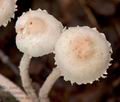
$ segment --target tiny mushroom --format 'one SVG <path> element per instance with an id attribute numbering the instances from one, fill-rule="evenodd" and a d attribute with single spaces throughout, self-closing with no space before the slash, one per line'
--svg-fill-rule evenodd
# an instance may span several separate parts
<path id="1" fill-rule="evenodd" d="M 16 42 L 17 46 L 20 51 L 28 55 L 35 57 L 44 56 L 42 55 L 48 54 L 53 51 L 55 44 L 62 31 L 63 27 L 61 23 L 51 15 L 49 14 L 44 10 L 39 9 L 37 10 L 31 10 L 25 13 L 19 18 L 18 19 L 16 25 L 16 33 L 17 31 Z"/>
<path id="2" fill-rule="evenodd" d="M 91 83 L 96 80 L 97 80 L 101 77 L 105 77 L 106 72 L 108 68 L 111 64 L 110 65 L 112 50 L 111 45 L 107 40 L 104 34 L 97 31 L 96 28 L 91 28 L 86 26 L 82 27 L 76 26 L 78 27 L 71 27 L 67 30 L 65 30 L 58 40 L 55 47 L 55 58 L 57 66 L 60 70 L 61 72 L 61 76 L 63 76 L 66 81 L 70 81 L 72 83 L 82 84 Z"/>
<path id="3" fill-rule="evenodd" d="M 106 71 L 107 69 L 110 65 L 112 49 L 110 44 L 106 39 L 104 34 L 97 31 L 96 28 L 90 28 L 86 26 L 82 27 L 76 26 L 78 27 L 71 27 L 68 29 L 63 31 L 63 32 L 57 41 L 55 45 L 55 52 L 54 50 L 55 55 L 55 59 L 57 66 L 47 78 L 39 94 L 40 98 L 43 99 L 42 102 L 49 102 L 48 98 L 46 98 L 45 97 L 50 91 L 53 85 L 57 79 L 61 76 L 63 76 L 66 81 L 70 81 L 73 85 L 73 83 L 82 84 L 91 83 L 101 77 L 105 77 Z"/>
<path id="4" fill-rule="evenodd" d="M 0 26 L 3 26 L 1 25 L 6 26 L 7 26 L 8 22 L 11 21 L 11 18 L 14 18 L 14 12 L 17 10 L 16 7 L 17 9 L 16 0 L 0 0 Z"/>
<path id="5" fill-rule="evenodd" d="M 54 49 L 55 44 L 63 29 L 61 22 L 60 22 L 51 15 L 49 14 L 44 10 L 39 9 L 37 10 L 30 10 L 22 15 L 23 16 L 19 17 L 16 23 L 16 26 L 15 26 L 17 34 L 16 39 L 16 43 L 17 47 L 20 51 L 24 53 L 23 57 L 20 63 L 20 73 L 22 81 L 23 86 L 28 95 L 32 98 L 33 102 L 38 102 L 37 96 L 35 93 L 33 88 L 32 87 L 30 77 L 29 79 L 28 68 L 29 64 L 32 57 L 37 57 L 42 56 L 46 54 L 51 53 Z"/>

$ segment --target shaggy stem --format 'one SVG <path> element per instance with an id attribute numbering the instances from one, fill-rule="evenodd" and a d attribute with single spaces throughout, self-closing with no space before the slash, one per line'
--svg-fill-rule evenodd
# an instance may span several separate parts
<path id="1" fill-rule="evenodd" d="M 19 68 L 20 68 L 20 74 L 22 82 L 22 84 L 25 90 L 28 95 L 32 100 L 34 102 L 39 102 L 39 100 L 35 92 L 35 91 L 32 86 L 32 80 L 30 79 L 29 72 L 28 70 L 31 58 L 31 57 L 25 54 L 24 54 L 21 60 Z"/>
<path id="2" fill-rule="evenodd" d="M 60 76 L 60 70 L 57 68 L 53 69 L 53 70 L 44 83 L 39 92 L 39 97 L 41 102 L 50 102 L 49 97 L 48 99 L 48 95 L 52 87 L 55 82 Z"/>
<path id="3" fill-rule="evenodd" d="M 0 87 L 1 85 L 4 89 L 6 91 L 10 92 L 18 101 L 23 102 L 33 102 L 29 99 L 31 98 L 27 98 L 29 97 L 16 85 L 8 79 L 4 77 L 4 76 L 0 74 Z"/>

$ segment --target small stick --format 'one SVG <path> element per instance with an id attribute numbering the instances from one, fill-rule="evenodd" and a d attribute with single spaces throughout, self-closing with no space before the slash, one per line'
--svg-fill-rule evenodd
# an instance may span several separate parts
<path id="1" fill-rule="evenodd" d="M 21 60 L 19 68 L 20 68 L 20 74 L 22 82 L 22 84 L 25 90 L 28 95 L 32 100 L 34 102 L 39 102 L 39 100 L 35 92 L 35 91 L 32 86 L 32 81 L 29 76 L 29 71 L 28 70 L 30 62 L 30 61 L 32 57 L 31 57 L 28 55 L 24 54 Z"/>
<path id="2" fill-rule="evenodd" d="M 5 64 L 9 66 L 16 75 L 17 77 L 19 74 L 19 72 L 17 67 L 11 62 L 9 57 L 8 56 L 4 54 L 4 53 L 0 48 L 0 60 Z"/>
<path id="3" fill-rule="evenodd" d="M 8 79 L 6 78 L 1 74 L 0 75 L 0 87 L 1 85 L 4 89 L 6 91 L 10 92 L 18 101 L 23 102 L 33 102 L 29 99 L 31 98 L 27 98 L 29 97 L 16 85 Z"/>
<path id="4" fill-rule="evenodd" d="M 60 70 L 57 68 L 53 69 L 53 70 L 44 83 L 39 92 L 39 97 L 41 102 L 50 102 L 49 97 L 48 99 L 48 95 L 52 87 L 55 82 L 60 76 Z"/>
<path id="5" fill-rule="evenodd" d="M 85 13 L 88 18 L 88 19 L 92 25 L 92 26 L 96 26 L 99 30 L 100 28 L 100 27 L 97 21 L 97 20 L 94 15 L 90 9 L 86 4 L 86 1 L 84 0 L 79 0 L 79 2 Z"/>

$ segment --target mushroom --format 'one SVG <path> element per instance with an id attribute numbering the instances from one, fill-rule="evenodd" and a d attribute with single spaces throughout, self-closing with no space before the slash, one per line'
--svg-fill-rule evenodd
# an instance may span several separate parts
<path id="1" fill-rule="evenodd" d="M 40 91 L 39 96 L 42 97 L 42 96 L 47 97 L 48 94 L 56 80 L 61 76 L 63 76 L 66 81 L 70 81 L 73 85 L 73 83 L 82 84 L 91 83 L 101 77 L 105 77 L 107 68 L 111 65 L 110 63 L 111 59 L 112 49 L 110 44 L 106 39 L 104 34 L 97 31 L 96 28 L 90 28 L 86 26 L 82 27 L 76 26 L 78 27 L 71 27 L 68 29 L 63 31 L 62 35 L 60 37 L 57 41 L 55 45 L 55 52 L 54 50 L 55 55 L 55 59 L 57 66 L 57 68 L 53 70 L 51 74 L 49 75 Z M 49 102 L 47 98 L 44 98 L 45 99 L 41 101 L 43 102 Z"/>
<path id="2" fill-rule="evenodd" d="M 62 31 L 63 27 L 61 23 L 51 15 L 49 14 L 44 10 L 39 9 L 37 10 L 29 10 L 29 11 L 25 13 L 19 18 L 18 19 L 16 23 L 16 30 L 17 34 L 16 39 L 16 43 L 17 47 L 20 51 L 24 53 L 22 60 L 21 60 L 19 68 L 20 68 L 20 73 L 22 81 L 23 86 L 28 95 L 32 98 L 33 102 L 38 102 L 37 95 L 36 95 L 34 90 L 31 84 L 31 82 L 28 71 L 29 64 L 32 57 L 37 57 L 42 56 L 46 54 L 51 53 L 54 49 L 55 44 Z"/>
<path id="3" fill-rule="evenodd" d="M 0 0 L 0 26 L 3 26 L 1 25 L 6 26 L 7 26 L 8 22 L 11 21 L 11 18 L 14 18 L 14 12 L 17 10 L 16 7 L 17 9 L 16 0 Z"/>
<path id="4" fill-rule="evenodd" d="M 64 78 L 66 81 L 70 81 L 72 83 L 82 84 L 91 83 L 96 80 L 97 80 L 101 77 L 105 77 L 106 73 L 107 75 L 107 70 L 110 65 L 112 49 L 110 44 L 105 37 L 106 36 L 102 33 L 99 33 L 94 27 L 93 29 L 91 28 L 86 26 L 82 27 L 76 26 L 78 27 L 70 27 L 68 30 L 64 31 L 60 38 L 58 40 L 55 47 L 55 58 L 57 66 L 60 70 L 61 72 L 61 76 L 64 76 Z"/>

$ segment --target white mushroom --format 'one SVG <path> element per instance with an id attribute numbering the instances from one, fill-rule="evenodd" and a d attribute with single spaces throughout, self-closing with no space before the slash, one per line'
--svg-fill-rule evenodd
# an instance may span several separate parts
<path id="1" fill-rule="evenodd" d="M 50 15 L 44 10 L 39 9 L 37 10 L 31 10 L 26 13 L 23 14 L 18 20 L 16 24 L 16 30 L 17 34 L 16 38 L 16 42 L 18 49 L 24 53 L 34 57 L 38 57 L 49 53 L 53 51 L 54 47 L 55 44 L 62 31 L 63 27 L 61 23 L 51 15 Z"/>
<path id="2" fill-rule="evenodd" d="M 106 39 L 104 34 L 103 33 L 99 33 L 94 27 L 93 29 L 86 26 L 82 27 L 76 26 L 78 27 L 71 27 L 67 30 L 63 32 L 63 33 L 57 42 L 55 48 L 55 58 L 57 66 L 61 71 L 61 76 L 64 76 L 64 79 L 67 81 L 71 81 L 71 83 L 83 84 L 90 83 L 91 83 L 99 78 L 104 76 L 105 73 L 106 75 L 107 68 L 108 68 L 110 64 L 111 58 L 112 49 L 110 44 Z"/>
<path id="3" fill-rule="evenodd" d="M 86 26 L 85 27 L 81 27 L 77 26 L 79 27 L 72 27 L 67 30 L 65 30 L 58 40 L 55 46 L 55 58 L 57 66 L 48 77 L 43 85 L 39 94 L 40 97 L 42 102 L 49 102 L 48 98 L 46 98 L 53 85 L 57 79 L 61 76 L 64 76 L 64 78 L 67 82 L 69 80 L 73 85 L 73 83 L 82 84 L 90 83 L 96 80 L 98 80 L 99 77 L 105 77 L 104 74 L 106 74 L 106 71 L 110 64 L 111 59 L 111 55 L 112 51 L 110 44 L 106 39 L 104 34 L 100 33 L 94 28 L 93 29 Z"/>
<path id="4" fill-rule="evenodd" d="M 25 13 L 19 18 L 18 19 L 16 23 L 16 30 L 17 34 L 16 39 L 16 43 L 17 47 L 20 51 L 24 53 L 24 55 L 21 61 L 20 66 L 20 70 L 23 86 L 30 97 L 32 98 L 33 102 L 37 102 L 40 100 L 34 100 L 37 99 L 37 95 L 35 93 L 33 87 L 32 89 L 31 81 L 29 77 L 28 71 L 28 67 L 30 62 L 30 59 L 33 57 L 38 57 L 49 53 L 53 51 L 54 49 L 55 44 L 62 31 L 63 27 L 61 23 L 51 15 L 49 14 L 44 10 L 39 9 L 37 10 L 31 10 Z"/>
<path id="5" fill-rule="evenodd" d="M 11 22 L 11 18 L 14 18 L 14 12 L 15 12 L 17 7 L 16 2 L 16 0 L 0 0 L 0 26 L 3 26 L 1 25 L 6 26 L 7 25 L 10 20 Z"/>

